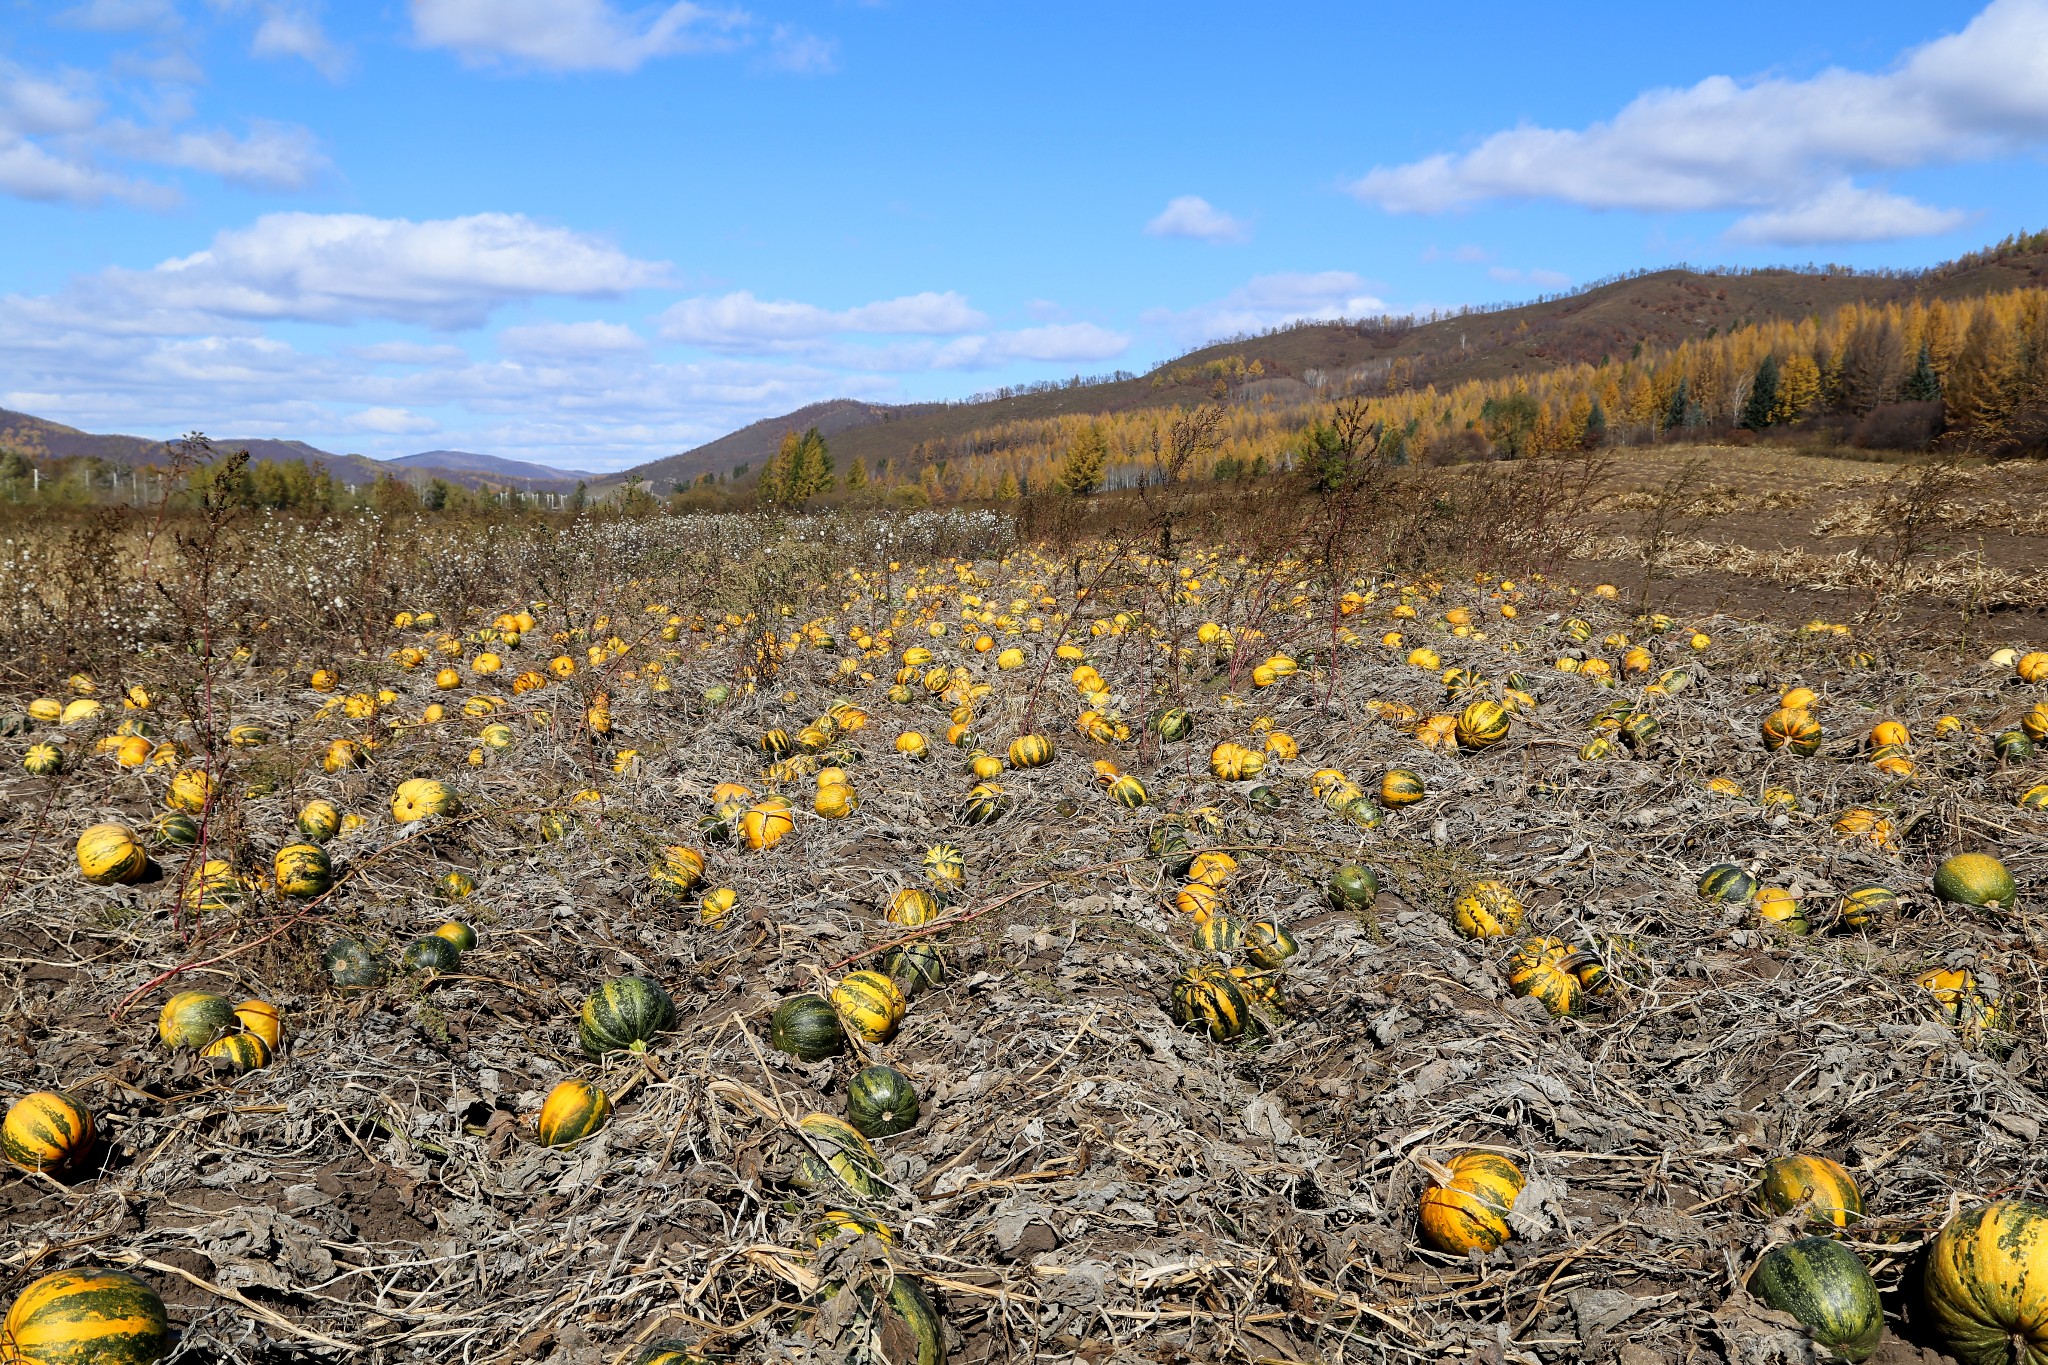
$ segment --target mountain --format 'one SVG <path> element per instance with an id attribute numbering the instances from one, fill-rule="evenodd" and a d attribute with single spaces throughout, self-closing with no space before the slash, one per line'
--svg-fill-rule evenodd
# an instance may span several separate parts
<path id="1" fill-rule="evenodd" d="M 530 482 L 557 482 L 599 479 L 600 475 L 586 471 L 558 468 L 485 454 L 455 450 L 435 450 L 379 461 L 383 465 L 440 472 L 466 472 Z"/>
<path id="2" fill-rule="evenodd" d="M 167 464 L 171 458 L 167 442 L 126 435 L 98 435 L 26 414 L 0 408 L 0 447 L 17 450 L 27 455 L 54 459 L 88 457 L 129 467 Z M 288 461 L 316 461 L 328 464 L 338 476 L 351 457 L 332 455 L 299 440 L 251 439 L 215 439 L 216 450 L 247 449 L 253 460 Z"/>
<path id="3" fill-rule="evenodd" d="M 1466 380 L 1503 378 L 1572 363 L 1627 358 L 1635 348 L 1668 346 L 1749 323 L 1822 314 L 1849 303 L 1960 298 L 2048 284 L 2048 234 L 2036 234 L 1921 271 L 1857 272 L 1831 266 L 1706 272 L 1682 267 L 1631 274 L 1516 306 L 1479 309 L 1434 318 L 1300 324 L 1205 345 L 1133 379 L 1083 385 L 1034 385 L 985 401 L 892 406 L 837 400 L 761 421 L 694 450 L 637 467 L 617 478 L 652 480 L 660 492 L 677 478 L 748 462 L 758 471 L 785 432 L 818 423 L 841 470 L 860 457 L 872 471 L 884 460 L 895 460 L 899 474 L 959 450 L 958 438 L 1008 423 L 1037 421 L 1067 413 L 1110 413 L 1195 403 L 1220 394 L 1233 403 L 1305 404 L 1316 391 L 1377 394 L 1434 384 L 1441 391 Z M 1256 359 L 1261 374 L 1242 373 Z"/>
<path id="4" fill-rule="evenodd" d="M 868 424 L 897 420 L 902 414 L 945 405 L 891 405 L 843 399 L 812 404 L 782 416 L 761 420 L 692 450 L 635 467 L 623 474 L 608 476 L 615 481 L 651 481 L 660 494 L 677 482 L 687 483 L 704 473 L 729 473 L 743 463 L 758 471 L 776 452 L 785 434 L 815 426 L 829 439 Z"/>

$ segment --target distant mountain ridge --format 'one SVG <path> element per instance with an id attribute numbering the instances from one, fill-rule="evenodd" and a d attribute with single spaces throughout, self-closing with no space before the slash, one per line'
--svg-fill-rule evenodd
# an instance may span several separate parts
<path id="1" fill-rule="evenodd" d="M 302 462 L 324 465 L 333 477 L 345 483 L 367 484 L 382 476 L 397 475 L 417 481 L 438 477 L 469 487 L 510 487 L 529 492 L 569 492 L 577 482 L 595 480 L 598 475 L 470 452 L 430 451 L 385 461 L 328 452 L 302 441 L 265 438 L 212 438 L 216 452 L 246 450 L 253 461 Z M 172 459 L 171 442 L 127 435 L 88 433 L 67 425 L 0 408 L 0 447 L 47 459 L 90 458 L 130 468 L 168 465 Z"/>
<path id="2" fill-rule="evenodd" d="M 475 452 L 440 449 L 377 461 L 381 464 L 411 469 L 470 472 L 531 481 L 594 480 L 603 476 L 589 471 L 559 468 Z"/>

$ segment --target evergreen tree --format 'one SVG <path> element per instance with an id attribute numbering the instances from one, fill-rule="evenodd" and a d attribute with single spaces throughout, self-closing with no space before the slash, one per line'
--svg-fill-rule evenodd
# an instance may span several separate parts
<path id="1" fill-rule="evenodd" d="M 1902 385 L 1901 395 L 1904 400 L 1912 402 L 1930 402 L 1939 400 L 1942 396 L 1941 383 L 1933 365 L 1929 346 L 1923 343 L 1918 353 L 1916 364 Z"/>
<path id="2" fill-rule="evenodd" d="M 1020 495 L 1019 483 L 1013 470 L 1005 468 L 995 493 L 996 499 L 1002 501 L 1016 500 Z"/>
<path id="3" fill-rule="evenodd" d="M 1590 409 L 1581 443 L 1583 449 L 1591 450 L 1603 445 L 1607 434 L 1607 418 L 1602 404 L 1595 400 Z"/>
<path id="4" fill-rule="evenodd" d="M 1819 401 L 1821 390 L 1821 372 L 1818 364 L 1811 355 L 1799 351 L 1787 358 L 1780 367 L 1777 401 L 1772 411 L 1771 422 L 1776 424 L 1795 420 L 1804 415 Z"/>
<path id="5" fill-rule="evenodd" d="M 1687 424 L 1688 411 L 1692 404 L 1689 382 L 1682 376 L 1664 413 L 1662 425 L 1667 429 L 1680 428 Z"/>
<path id="6" fill-rule="evenodd" d="M 1741 417 L 1741 426 L 1760 432 L 1772 423 L 1779 397 L 1780 371 L 1775 354 L 1766 354 L 1758 366 Z"/>
<path id="7" fill-rule="evenodd" d="M 860 491 L 868 485 L 868 472 L 863 457 L 857 456 L 847 472 L 844 484 L 849 491 Z"/>

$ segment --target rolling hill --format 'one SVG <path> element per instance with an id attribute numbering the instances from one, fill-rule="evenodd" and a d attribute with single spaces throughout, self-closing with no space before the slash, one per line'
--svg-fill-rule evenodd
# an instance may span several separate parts
<path id="1" fill-rule="evenodd" d="M 582 480 L 594 480 L 602 476 L 587 471 L 559 468 L 480 453 L 455 450 L 434 450 L 380 461 L 383 466 L 433 471 L 439 473 L 458 472 L 479 474 L 499 479 L 523 481 L 527 483 L 549 483 Z"/>
<path id="2" fill-rule="evenodd" d="M 1262 376 L 1224 381 L 1223 391 L 1232 402 L 1305 403 L 1317 382 L 1343 392 L 1381 393 L 1432 384 L 1442 390 L 1469 379 L 1493 379 L 1667 345 L 1770 319 L 1806 317 L 1855 302 L 1966 297 L 2048 283 L 2048 236 L 2036 235 L 1920 272 L 1860 272 L 1813 268 L 1718 272 L 1676 268 L 1633 274 L 1518 306 L 1491 308 L 1429 319 L 1372 319 L 1361 322 L 1307 323 L 1209 344 L 1130 380 L 1077 387 L 1050 386 L 984 402 L 892 405 L 840 401 L 812 405 L 615 477 L 666 483 L 749 461 L 757 471 L 785 432 L 819 424 L 841 469 L 858 457 L 874 469 L 885 458 L 913 471 L 927 448 L 994 425 L 1080 412 L 1107 413 L 1196 402 L 1217 393 L 1218 369 L 1237 357 L 1261 362 Z"/>

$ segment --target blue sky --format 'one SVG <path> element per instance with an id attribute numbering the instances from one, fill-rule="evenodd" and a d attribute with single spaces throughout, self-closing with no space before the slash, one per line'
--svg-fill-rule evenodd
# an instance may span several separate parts
<path id="1" fill-rule="evenodd" d="M 624 468 L 822 397 L 949 398 L 1007 383 L 1149 365 L 1207 339 L 1305 316 L 1356 316 L 1525 297 L 1628 269 L 1674 262 L 1927 264 L 2043 222 L 2042 150 L 2048 146 L 2048 0 L 1963 4 L 1721 3 L 1712 15 L 1611 4 L 978 5 L 915 2 L 638 4 L 594 0 L 0 0 L 0 404 L 94 430 L 288 437 L 380 457 L 451 446 L 592 469 Z"/>

